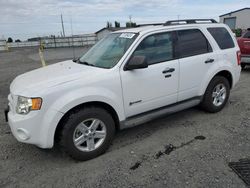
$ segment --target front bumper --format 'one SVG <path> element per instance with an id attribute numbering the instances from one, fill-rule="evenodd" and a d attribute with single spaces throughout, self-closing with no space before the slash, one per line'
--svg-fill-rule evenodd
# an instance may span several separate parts
<path id="1" fill-rule="evenodd" d="M 52 148 L 54 144 L 54 135 L 56 127 L 60 119 L 62 118 L 63 114 L 57 111 L 53 110 L 48 110 L 46 114 L 44 111 L 31 111 L 29 114 L 25 115 L 16 114 L 16 113 L 10 110 L 7 114 L 7 118 L 11 131 L 14 136 L 19 142 L 36 145 L 37 146 L 41 148 Z"/>
<path id="2" fill-rule="evenodd" d="M 11 131 L 15 138 L 20 142 L 37 145 L 38 146 L 40 147 L 44 144 L 41 142 L 40 127 L 43 126 L 39 123 L 41 123 L 38 119 L 36 114 L 32 113 L 32 112 L 26 115 L 22 115 L 16 114 L 11 111 L 9 111 L 8 114 L 8 123 L 11 129 Z"/>

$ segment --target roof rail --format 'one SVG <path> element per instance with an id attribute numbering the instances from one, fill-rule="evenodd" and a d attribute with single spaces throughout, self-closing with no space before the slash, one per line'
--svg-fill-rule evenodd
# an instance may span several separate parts
<path id="1" fill-rule="evenodd" d="M 166 24 L 164 23 L 150 23 L 148 24 L 140 24 L 136 25 L 136 27 L 140 27 L 149 26 L 157 26 Z"/>
<path id="2" fill-rule="evenodd" d="M 184 20 L 174 20 L 168 21 L 163 25 L 166 26 L 172 25 L 185 24 L 193 24 L 208 23 L 218 23 L 216 20 L 212 19 L 188 19 Z"/>

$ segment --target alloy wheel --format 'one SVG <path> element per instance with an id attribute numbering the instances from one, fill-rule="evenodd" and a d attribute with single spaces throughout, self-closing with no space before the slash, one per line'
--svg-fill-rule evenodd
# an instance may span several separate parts
<path id="1" fill-rule="evenodd" d="M 76 148 L 82 151 L 87 152 L 93 151 L 100 147 L 104 141 L 106 137 L 107 133 L 106 127 L 104 123 L 100 120 L 95 118 L 93 118 L 85 120 L 76 126 L 73 136 L 73 141 Z"/>
<path id="2" fill-rule="evenodd" d="M 213 104 L 218 107 L 219 106 L 221 106 L 224 102 L 226 98 L 227 94 L 226 88 L 224 84 L 218 84 L 214 89 L 212 94 Z"/>

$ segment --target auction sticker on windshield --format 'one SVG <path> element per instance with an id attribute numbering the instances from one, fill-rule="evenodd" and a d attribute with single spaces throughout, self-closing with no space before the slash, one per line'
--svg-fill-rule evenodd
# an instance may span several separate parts
<path id="1" fill-rule="evenodd" d="M 131 39 L 136 35 L 133 33 L 122 33 L 120 36 L 120 38 L 126 38 Z"/>

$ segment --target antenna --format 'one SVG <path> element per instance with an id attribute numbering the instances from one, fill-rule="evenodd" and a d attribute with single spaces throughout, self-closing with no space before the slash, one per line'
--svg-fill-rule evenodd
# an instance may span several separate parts
<path id="1" fill-rule="evenodd" d="M 61 13 L 61 21 L 63 33 L 64 38 L 65 36 L 65 32 L 64 28 L 63 17 Z"/>
<path id="2" fill-rule="evenodd" d="M 74 41 L 73 38 L 73 28 L 72 19 L 72 15 L 70 16 L 71 28 L 71 33 L 72 37 L 71 35 L 72 40 L 73 54 L 74 60 L 76 58 L 75 55 Z"/>

